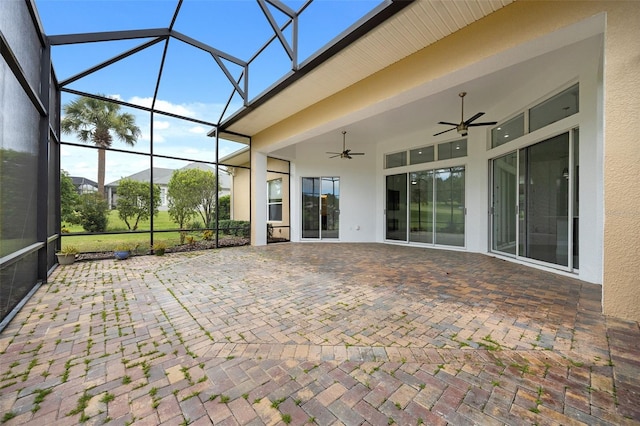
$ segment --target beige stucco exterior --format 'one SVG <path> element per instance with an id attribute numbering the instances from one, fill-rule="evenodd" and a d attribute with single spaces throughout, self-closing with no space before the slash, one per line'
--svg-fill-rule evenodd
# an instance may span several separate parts
<path id="1" fill-rule="evenodd" d="M 290 117 L 252 137 L 252 150 L 268 153 L 271 146 L 347 115 L 383 102 L 389 98 L 488 58 L 599 14 L 604 16 L 606 26 L 604 30 L 603 111 L 602 135 L 604 150 L 603 214 L 604 219 L 603 254 L 603 310 L 605 314 L 640 321 L 640 279 L 638 274 L 640 259 L 640 187 L 636 184 L 640 162 L 640 151 L 637 141 L 640 130 L 640 95 L 640 2 L 594 1 L 518 1 L 510 5 L 338 93 Z M 254 186 L 251 192 L 262 191 L 261 187 Z"/>
<path id="2" fill-rule="evenodd" d="M 249 195 L 251 186 L 250 183 L 250 170 L 247 168 L 234 168 L 232 179 L 231 215 L 231 219 L 249 221 L 250 219 L 250 199 Z M 248 163 L 246 165 L 248 168 Z"/>
<path id="3" fill-rule="evenodd" d="M 289 168 L 289 162 L 273 158 L 267 158 L 267 164 L 266 181 L 277 179 L 282 179 L 282 221 L 273 222 L 269 222 L 274 226 L 273 237 L 279 238 L 290 239 L 289 227 L 290 219 Z M 250 215 L 250 201 L 249 192 L 251 172 L 249 168 L 249 163 L 245 163 L 240 167 L 234 169 L 232 184 L 233 188 L 231 219 L 236 220 L 251 220 Z"/>

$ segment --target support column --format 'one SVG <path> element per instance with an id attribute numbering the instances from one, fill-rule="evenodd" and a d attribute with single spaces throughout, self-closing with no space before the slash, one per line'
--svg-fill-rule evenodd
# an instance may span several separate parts
<path id="1" fill-rule="evenodd" d="M 265 154 L 252 150 L 251 155 L 251 245 L 260 246 L 267 244 L 267 195 L 266 191 L 267 171 L 267 157 Z"/>
<path id="2" fill-rule="evenodd" d="M 605 208 L 603 300 L 604 314 L 640 322 L 640 295 L 637 268 L 640 245 L 640 189 L 637 184 L 638 165 L 640 161 L 640 151 L 637 143 L 640 132 L 640 120 L 634 112 L 640 110 L 640 99 L 637 94 L 640 89 L 640 76 L 638 72 L 638 49 L 637 41 L 640 37 L 640 4 L 636 2 L 613 2 L 607 13 L 607 29 L 605 37 L 605 113 L 604 202 Z"/>

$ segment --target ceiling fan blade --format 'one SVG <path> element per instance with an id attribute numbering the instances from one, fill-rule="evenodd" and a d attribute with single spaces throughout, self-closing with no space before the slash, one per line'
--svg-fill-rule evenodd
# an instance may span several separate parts
<path id="1" fill-rule="evenodd" d="M 465 121 L 464 124 L 467 125 L 468 125 L 486 113 L 482 112 L 478 112 L 473 116 Z"/>
<path id="2" fill-rule="evenodd" d="M 441 121 L 437 123 L 440 124 L 454 126 L 458 126 L 458 123 L 445 122 Z"/>
<path id="3" fill-rule="evenodd" d="M 330 158 L 336 158 L 342 156 L 342 154 L 337 154 L 335 155 L 334 155 L 328 158 L 332 159 Z"/>
<path id="4" fill-rule="evenodd" d="M 349 155 L 365 155 L 365 153 L 358 153 L 350 152 Z"/>
<path id="5" fill-rule="evenodd" d="M 497 124 L 497 122 L 482 122 L 480 123 L 476 123 L 468 124 L 468 127 L 484 126 L 488 126 Z"/>
<path id="6" fill-rule="evenodd" d="M 457 127 L 456 127 L 449 129 L 435 134 L 432 136 L 437 136 L 444 133 L 454 130 L 456 130 Z"/>
<path id="7" fill-rule="evenodd" d="M 339 155 L 343 153 L 339 152 L 326 152 L 326 154 L 330 154 L 335 155 L 335 154 Z"/>

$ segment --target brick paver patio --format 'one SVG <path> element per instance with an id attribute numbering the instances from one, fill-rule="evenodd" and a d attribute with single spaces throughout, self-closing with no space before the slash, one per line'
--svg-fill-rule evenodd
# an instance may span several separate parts
<path id="1" fill-rule="evenodd" d="M 206 425 L 318 424 L 322 425 L 561 424 L 640 424 L 640 332 L 638 324 L 601 316 L 599 286 L 476 254 L 376 244 L 284 244 L 261 247 L 243 247 L 190 253 L 85 262 L 58 268 L 0 335 L 0 413 L 5 424 L 69 425 L 73 424 Z"/>

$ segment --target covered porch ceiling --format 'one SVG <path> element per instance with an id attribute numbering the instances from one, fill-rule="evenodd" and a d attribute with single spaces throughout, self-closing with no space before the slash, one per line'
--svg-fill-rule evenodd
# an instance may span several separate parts
<path id="1" fill-rule="evenodd" d="M 460 121 L 460 103 L 459 92 L 466 91 L 465 106 L 465 119 L 479 111 L 487 112 L 480 121 L 499 121 L 507 118 L 504 114 L 505 106 L 528 82 L 537 79 L 577 43 L 603 33 L 602 17 L 595 16 L 526 43 L 501 52 L 409 91 L 397 94 L 383 101 L 290 137 L 271 146 L 268 155 L 292 160 L 294 153 L 289 148 L 299 143 L 340 145 L 343 130 L 348 130 L 348 143 L 359 145 L 374 144 L 390 139 L 400 134 L 419 134 L 424 136 L 425 144 L 448 140 L 456 135 L 454 131 L 434 138 L 433 134 L 448 128 L 437 123 L 441 121 Z M 483 16 L 490 14 L 489 6 L 496 10 L 511 2 L 506 0 L 493 2 L 447 2 L 421 1 L 415 2 L 301 80 L 293 84 L 258 108 L 231 122 L 227 129 L 253 135 L 304 109 L 336 93 L 415 52 L 434 43 L 475 20 L 474 7 L 484 6 Z M 449 31 L 436 38 L 431 30 L 445 25 Z M 366 58 L 366 51 L 377 52 L 372 58 Z M 470 132 L 484 132 L 486 128 L 476 128 Z M 594 38 L 594 43 L 601 43 L 600 39 Z M 416 28 L 424 29 L 419 33 Z"/>

